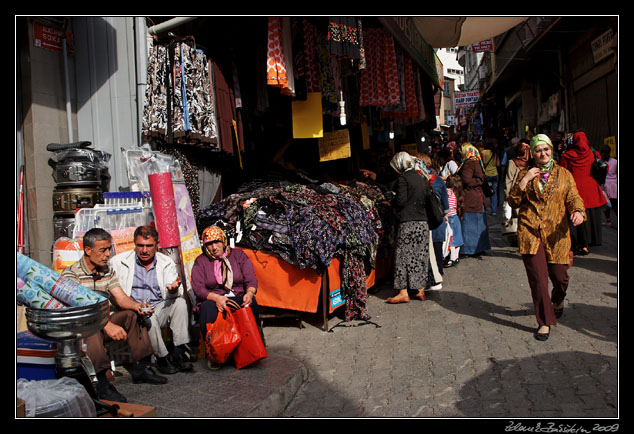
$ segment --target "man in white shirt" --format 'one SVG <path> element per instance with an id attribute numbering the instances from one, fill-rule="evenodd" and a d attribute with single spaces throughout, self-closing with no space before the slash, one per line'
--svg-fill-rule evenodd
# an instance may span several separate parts
<path id="1" fill-rule="evenodd" d="M 174 261 L 166 255 L 158 252 L 158 233 L 153 226 L 140 226 L 134 231 L 135 250 L 121 253 L 112 258 L 111 263 L 118 277 L 121 287 L 126 294 L 135 300 L 149 304 L 153 308 L 148 332 L 154 353 L 157 358 L 157 367 L 161 373 L 168 374 L 191 370 L 193 367 L 186 354 L 186 345 L 189 341 L 189 314 L 179 275 Z M 168 350 L 164 342 L 161 329 L 169 324 L 172 334 L 174 349 L 170 362 Z"/>

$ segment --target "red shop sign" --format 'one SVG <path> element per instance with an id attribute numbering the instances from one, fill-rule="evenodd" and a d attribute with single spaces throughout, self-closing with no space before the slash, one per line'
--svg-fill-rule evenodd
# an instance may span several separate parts
<path id="1" fill-rule="evenodd" d="M 38 22 L 33 22 L 33 35 L 34 45 L 37 47 L 59 52 L 63 52 L 63 31 L 54 27 L 45 25 Z M 71 55 L 73 52 L 72 32 L 66 32 L 67 46 L 67 52 Z"/>

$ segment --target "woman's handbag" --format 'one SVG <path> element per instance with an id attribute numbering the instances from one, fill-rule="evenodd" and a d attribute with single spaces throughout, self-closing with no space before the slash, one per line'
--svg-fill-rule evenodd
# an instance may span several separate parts
<path id="1" fill-rule="evenodd" d="M 226 309 L 222 314 L 219 313 L 215 322 L 211 324 L 207 324 L 206 345 L 206 349 L 209 359 L 217 363 L 225 363 L 231 354 L 241 342 L 241 335 L 237 321 L 230 309 Z"/>
<path id="2" fill-rule="evenodd" d="M 608 163 L 595 153 L 591 151 L 594 157 L 594 161 L 591 167 L 591 176 L 596 180 L 599 185 L 605 184 L 605 180 L 607 175 L 608 169 Z"/>
<path id="3" fill-rule="evenodd" d="M 426 203 L 426 212 L 428 220 L 428 225 L 430 230 L 434 230 L 441 225 L 444 219 L 444 212 L 440 197 L 433 189 L 430 189 L 430 193 L 429 198 Z"/>
<path id="4" fill-rule="evenodd" d="M 254 316 L 250 306 L 245 306 L 235 311 L 234 313 L 240 334 L 241 339 L 240 343 L 233 352 L 233 358 L 236 368 L 240 369 L 268 356 Z"/>
<path id="5" fill-rule="evenodd" d="M 489 182 L 485 179 L 484 178 L 481 188 L 486 198 L 491 197 L 494 195 L 494 191 L 493 188 Z"/>

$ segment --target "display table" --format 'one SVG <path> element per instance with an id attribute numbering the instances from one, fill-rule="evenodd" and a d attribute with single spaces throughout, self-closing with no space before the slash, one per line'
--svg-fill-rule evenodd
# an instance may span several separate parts
<path id="1" fill-rule="evenodd" d="M 340 262 L 339 258 L 333 258 L 327 270 L 320 274 L 311 268 L 301 269 L 285 261 L 271 253 L 244 248 L 240 247 L 250 259 L 253 264 L 258 283 L 257 303 L 261 306 L 311 313 L 317 313 L 320 300 L 323 306 L 329 306 L 322 309 L 324 323 L 323 327 L 324 331 L 328 331 L 328 314 L 332 314 L 335 310 L 344 305 L 336 296 L 341 287 L 340 268 Z M 386 261 L 378 261 L 376 270 L 372 270 L 366 281 L 367 288 L 374 286 L 379 272 L 379 279 L 386 273 Z"/>

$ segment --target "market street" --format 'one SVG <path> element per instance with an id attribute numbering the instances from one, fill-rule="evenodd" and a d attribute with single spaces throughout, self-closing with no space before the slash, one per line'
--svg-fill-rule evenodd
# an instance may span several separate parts
<path id="1" fill-rule="evenodd" d="M 203 360 L 198 360 L 195 373 L 173 375 L 166 386 L 132 385 L 127 374 L 116 379 L 117 388 L 133 402 L 157 406 L 157 417 L 208 417 L 361 418 L 614 418 L 618 416 L 618 355 L 617 228 L 603 228 L 603 246 L 592 248 L 589 256 L 575 257 L 564 315 L 545 343 L 532 338 L 536 325 L 528 284 L 520 256 L 501 237 L 497 217 L 489 217 L 492 250 L 484 257 L 463 259 L 458 266 L 446 270 L 442 290 L 430 294 L 427 300 L 395 305 L 385 303 L 385 298 L 394 295 L 390 285 L 384 283 L 369 298 L 368 305 L 372 323 L 355 322 L 345 323 L 336 315 L 329 319 L 330 332 L 321 330 L 320 315 L 304 315 L 304 327 L 300 329 L 295 321 L 287 319 L 267 320 L 264 329 L 269 357 L 248 369 L 237 370 L 230 365 L 217 372 L 208 371 Z"/>

